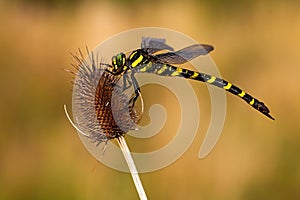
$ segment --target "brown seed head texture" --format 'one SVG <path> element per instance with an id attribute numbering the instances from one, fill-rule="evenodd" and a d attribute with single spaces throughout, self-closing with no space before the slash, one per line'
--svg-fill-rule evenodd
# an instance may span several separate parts
<path id="1" fill-rule="evenodd" d="M 87 50 L 89 56 L 85 59 L 81 51 L 79 49 L 79 54 L 73 56 L 75 62 L 71 65 L 76 69 L 72 72 L 75 76 L 73 88 L 73 101 L 72 103 L 74 120 L 79 129 L 89 136 L 93 141 L 99 144 L 102 142 L 106 142 L 111 139 L 120 137 L 125 134 L 130 130 L 135 129 L 140 116 L 138 116 L 135 108 L 129 103 L 132 93 L 123 87 L 122 75 L 113 75 L 107 70 L 109 66 L 98 61 L 98 57 L 95 58 L 93 52 L 89 53 Z"/>

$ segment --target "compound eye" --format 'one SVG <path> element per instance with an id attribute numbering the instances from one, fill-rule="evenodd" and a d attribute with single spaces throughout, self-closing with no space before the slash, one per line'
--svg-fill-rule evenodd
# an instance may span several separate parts
<path id="1" fill-rule="evenodd" d="M 125 65 L 125 54 L 123 53 L 121 53 L 117 55 L 116 58 L 116 62 L 118 67 L 121 67 Z"/>
<path id="2" fill-rule="evenodd" d="M 117 56 L 113 56 L 112 59 L 112 65 L 115 71 L 118 67 L 117 60 Z"/>

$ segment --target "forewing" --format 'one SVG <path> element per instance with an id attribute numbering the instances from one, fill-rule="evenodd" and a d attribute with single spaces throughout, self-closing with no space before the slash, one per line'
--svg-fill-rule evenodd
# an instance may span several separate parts
<path id="1" fill-rule="evenodd" d="M 210 52 L 214 49 L 213 46 L 204 44 L 196 44 L 187 47 L 175 52 L 170 52 L 156 55 L 157 59 L 163 63 L 174 64 L 182 64 L 187 62 L 199 56 L 208 54 Z"/>

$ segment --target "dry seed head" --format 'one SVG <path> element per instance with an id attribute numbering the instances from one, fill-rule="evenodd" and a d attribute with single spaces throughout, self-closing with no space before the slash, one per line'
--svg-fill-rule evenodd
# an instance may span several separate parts
<path id="1" fill-rule="evenodd" d="M 136 124 L 139 120 L 141 115 L 137 114 L 137 109 L 130 104 L 129 101 L 132 95 L 131 91 L 127 89 L 124 91 L 123 81 L 123 77 L 119 75 L 117 76 L 112 74 L 107 70 L 110 66 L 106 64 L 100 64 L 97 56 L 95 59 L 93 52 L 89 53 L 87 49 L 88 57 L 85 59 L 80 49 L 78 54 L 72 55 L 75 61 L 73 65 L 76 74 L 73 87 L 73 100 L 72 104 L 73 110 L 73 116 L 76 126 L 93 140 L 99 144 L 102 142 L 106 142 L 110 139 L 117 138 L 136 128 Z"/>

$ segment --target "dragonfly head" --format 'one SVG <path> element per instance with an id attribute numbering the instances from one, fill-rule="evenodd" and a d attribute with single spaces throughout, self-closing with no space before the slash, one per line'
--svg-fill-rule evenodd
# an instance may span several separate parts
<path id="1" fill-rule="evenodd" d="M 113 72 L 117 72 L 122 71 L 125 65 L 126 61 L 126 57 L 124 53 L 120 53 L 112 57 L 112 60 Z"/>

